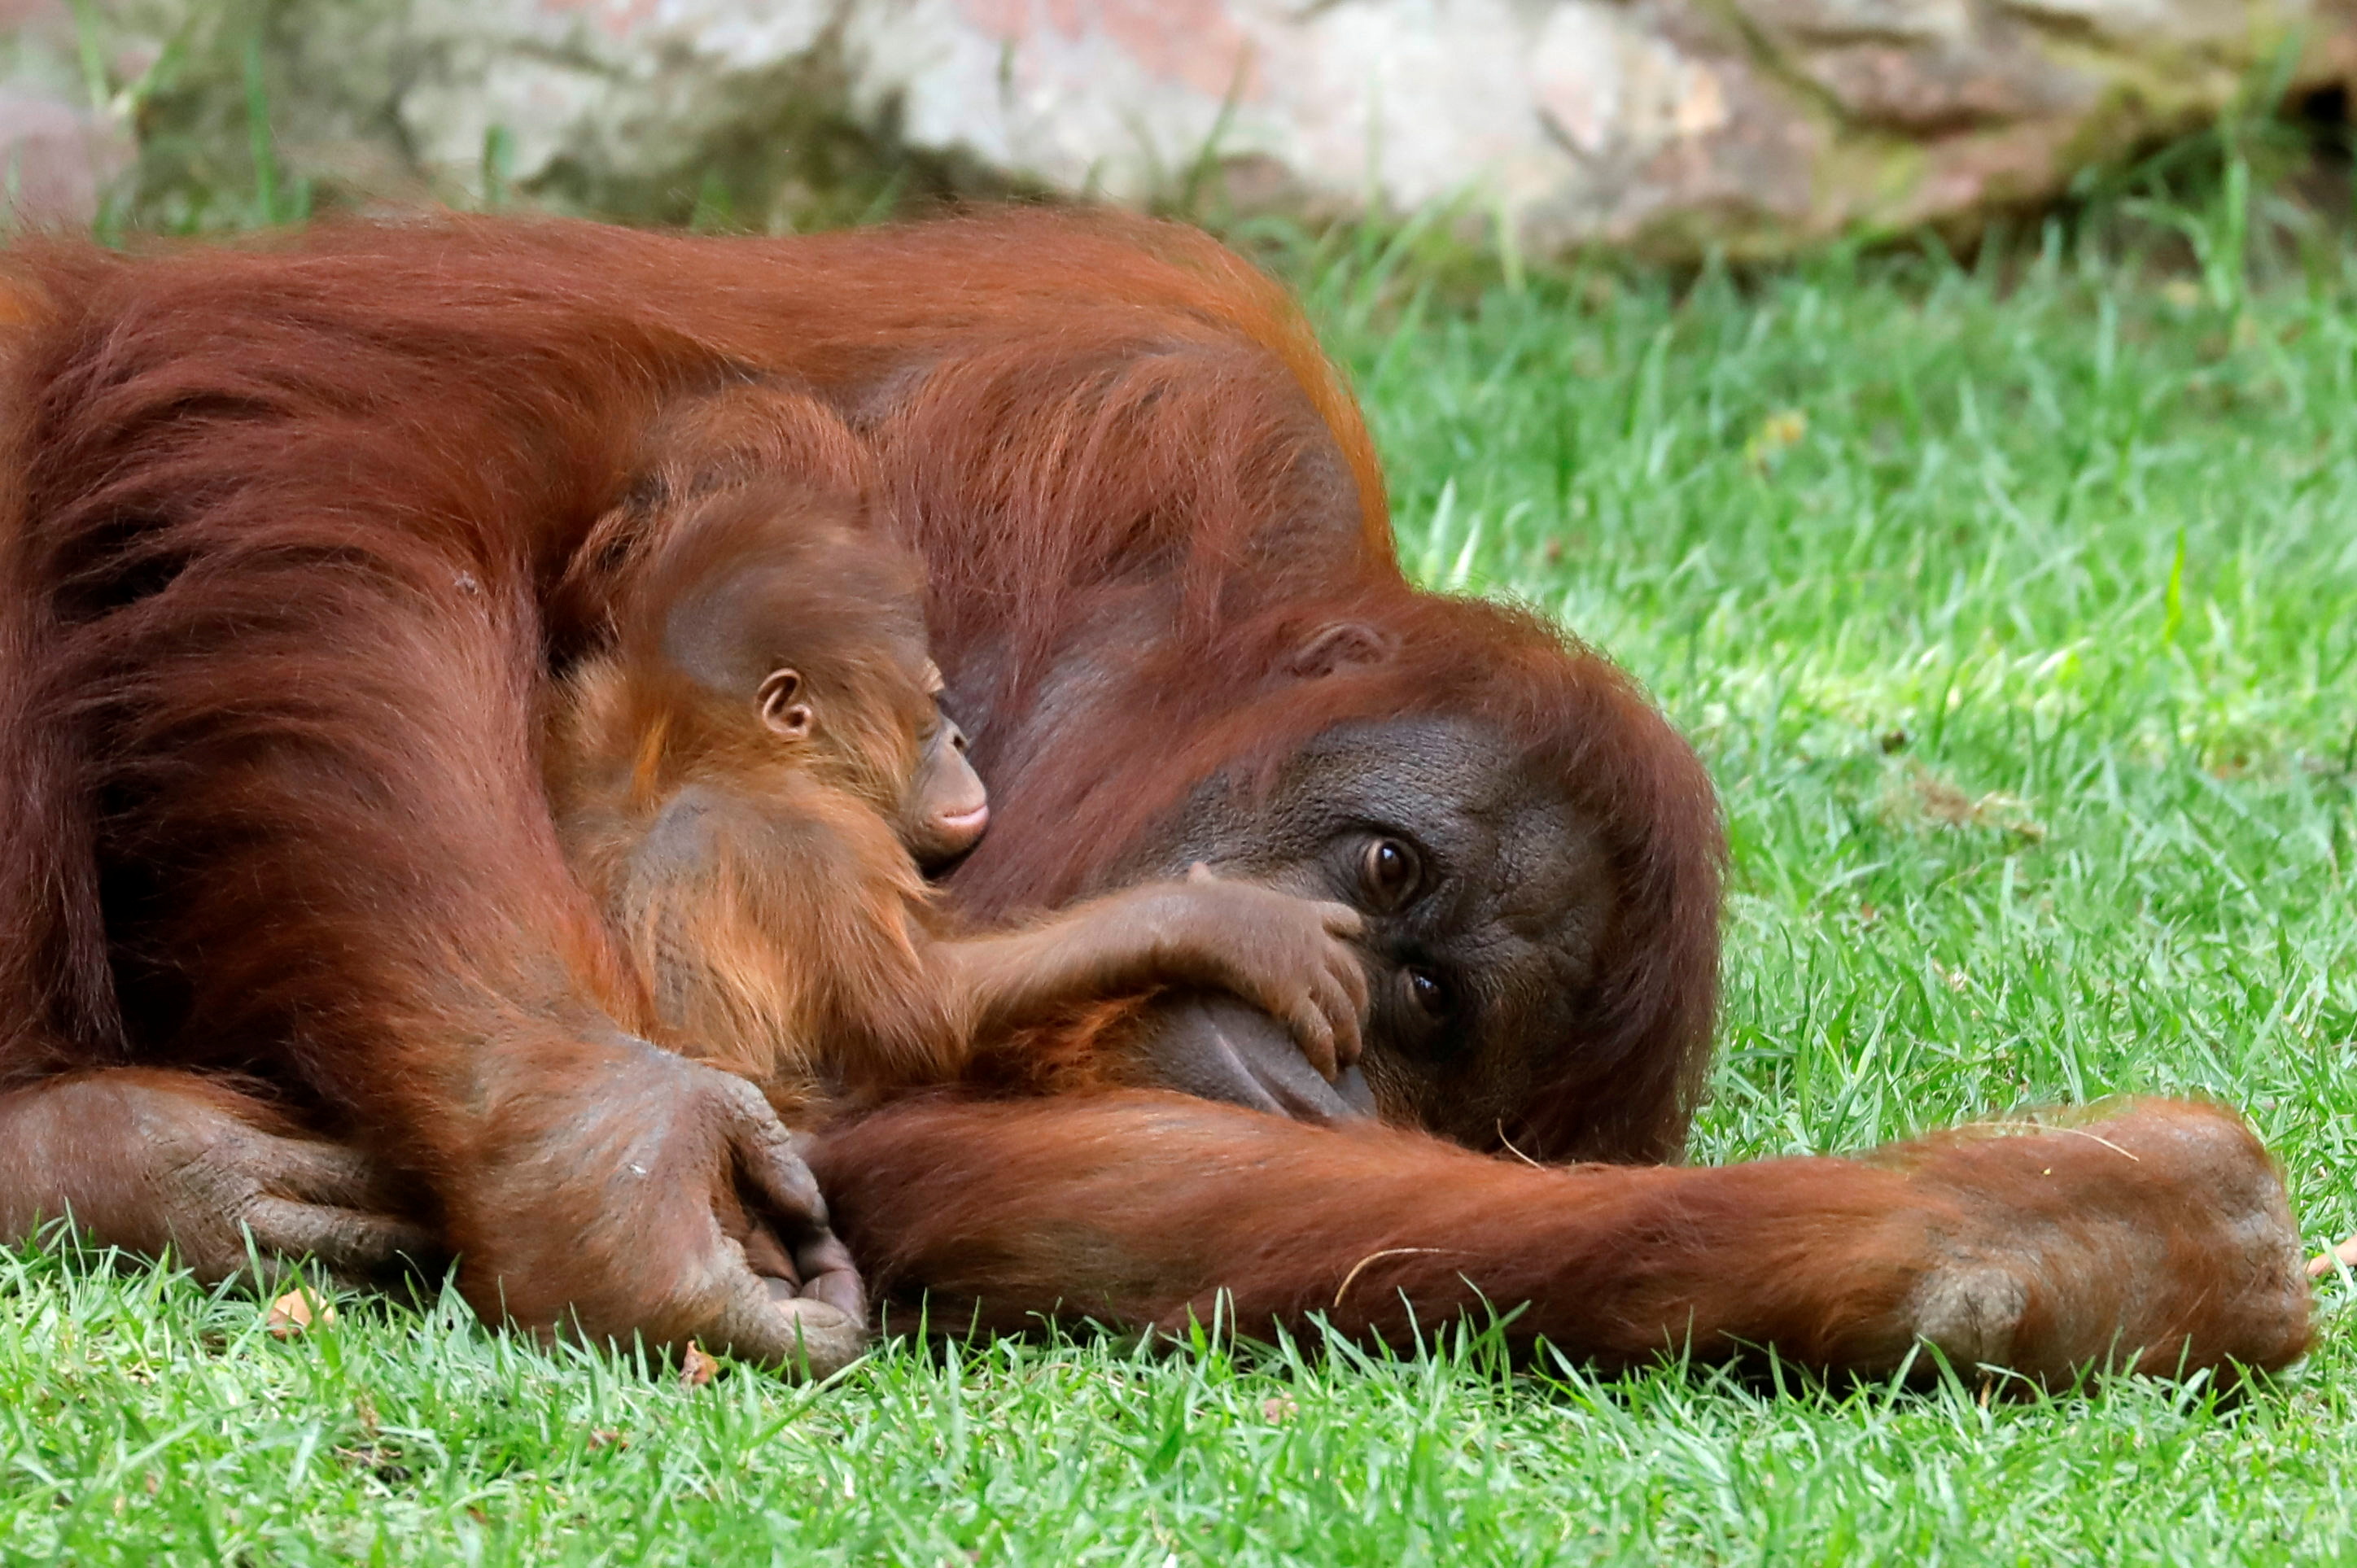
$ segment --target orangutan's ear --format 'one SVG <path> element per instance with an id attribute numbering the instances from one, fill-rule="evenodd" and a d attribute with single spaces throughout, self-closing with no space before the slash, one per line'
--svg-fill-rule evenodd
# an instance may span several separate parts
<path id="1" fill-rule="evenodd" d="M 1337 622 L 1315 629 L 1286 662 L 1287 672 L 1304 679 L 1318 679 L 1348 670 L 1381 664 L 1388 660 L 1395 650 L 1395 640 L 1373 628 L 1356 622 Z"/>
<path id="2" fill-rule="evenodd" d="M 814 725 L 814 714 L 810 702 L 802 699 L 804 682 L 797 671 L 782 667 L 771 672 L 761 684 L 756 695 L 757 711 L 764 725 L 783 738 L 799 741 L 807 737 Z"/>

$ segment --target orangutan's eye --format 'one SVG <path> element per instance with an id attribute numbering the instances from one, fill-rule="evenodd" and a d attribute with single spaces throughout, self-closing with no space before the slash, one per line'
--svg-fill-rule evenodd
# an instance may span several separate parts
<path id="1" fill-rule="evenodd" d="M 1369 904 L 1373 908 L 1386 911 L 1400 908 L 1414 896 L 1421 877 L 1421 866 L 1415 851 L 1408 844 L 1393 838 L 1376 838 L 1368 844 L 1361 854 L 1361 878 Z"/>
<path id="2" fill-rule="evenodd" d="M 1446 1021 L 1454 1010 L 1453 999 L 1447 985 L 1428 970 L 1410 968 L 1402 972 L 1402 983 L 1409 1005 L 1417 1015 L 1429 1022 L 1437 1023 Z"/>

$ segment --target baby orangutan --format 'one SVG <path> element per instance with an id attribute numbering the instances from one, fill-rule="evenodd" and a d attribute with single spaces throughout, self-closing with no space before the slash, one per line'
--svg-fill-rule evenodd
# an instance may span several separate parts
<path id="1" fill-rule="evenodd" d="M 551 795 L 567 856 L 607 915 L 651 1008 L 643 1030 L 661 1044 L 748 1077 L 792 1123 L 896 1089 L 957 1077 L 977 1040 L 1080 1004 L 1165 983 L 1224 988 L 1284 1022 L 1327 1077 L 1356 1059 L 1367 996 L 1353 910 L 1205 874 L 1130 888 L 1013 929 L 962 934 L 937 908 L 920 867 L 957 856 L 982 834 L 988 809 L 959 731 L 938 709 L 915 558 L 866 526 L 855 494 L 750 476 L 681 501 L 619 616 L 612 652 L 590 658 L 568 681 L 549 741 Z"/>

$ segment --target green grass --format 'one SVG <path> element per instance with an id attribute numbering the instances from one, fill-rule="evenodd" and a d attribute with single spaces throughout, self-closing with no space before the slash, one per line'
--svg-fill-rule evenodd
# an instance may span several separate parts
<path id="1" fill-rule="evenodd" d="M 1366 398 L 1394 481 L 1405 553 L 1426 578 L 1535 601 L 1627 662 L 1697 739 L 1724 792 L 1735 844 L 1724 1047 L 1695 1151 L 1706 1161 L 1852 1146 L 2015 1105 L 2126 1091 L 2208 1092 L 2244 1105 L 2281 1155 L 2311 1237 L 2357 1229 L 2357 921 L 2348 887 L 2357 785 L 2357 253 L 2311 244 L 2302 273 L 2250 292 L 2237 260 L 2163 283 L 2147 266 L 2059 247 L 1976 274 L 1938 258 L 1828 259 L 1743 280 L 1609 274 L 1426 288 L 1372 242 L 1296 262 Z M 2261 1562 L 2357 1558 L 2357 1345 L 2330 1285 L 2319 1351 L 2276 1386 L 2238 1401 L 2158 1384 L 1985 1407 L 1965 1391 L 1764 1391 L 1673 1370 L 1603 1382 L 1559 1366 L 1506 1374 L 1480 1342 L 1405 1361 L 1070 1340 L 993 1345 L 941 1359 L 895 1346 L 815 1393 L 742 1373 L 694 1391 L 619 1362 L 486 1335 L 454 1306 L 424 1315 L 347 1301 L 339 1325 L 289 1344 L 264 1336 L 253 1300 L 52 1252 L 0 1262 L 0 1558 L 119 1560 L 1165 1562 Z"/>

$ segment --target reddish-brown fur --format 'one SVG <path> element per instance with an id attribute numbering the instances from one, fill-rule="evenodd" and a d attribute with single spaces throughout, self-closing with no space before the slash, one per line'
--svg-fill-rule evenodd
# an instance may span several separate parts
<path id="1" fill-rule="evenodd" d="M 1301 1332 L 1317 1316 L 1345 1334 L 1405 1345 L 1461 1316 L 1512 1315 L 1506 1335 L 1615 1367 L 1687 1351 L 1709 1360 L 1763 1346 L 1806 1366 L 1889 1371 L 1926 1339 L 1962 1369 L 1981 1362 L 2050 1381 L 2106 1360 L 2161 1374 L 2233 1360 L 2273 1368 L 2298 1357 L 2309 1342 L 2308 1294 L 2272 1167 L 2235 1118 L 2208 1107 L 2156 1101 L 2116 1107 L 2100 1122 L 1974 1129 L 1886 1148 L 1868 1160 L 1790 1159 L 1717 1168 L 1531 1167 L 1397 1131 L 1320 1129 L 1168 1095 L 1107 1094 L 1039 1104 L 920 1101 L 854 1123 L 823 1140 L 814 1159 L 845 1235 L 885 1296 L 914 1306 L 919 1283 L 935 1329 L 1015 1328 L 1058 1315 L 1183 1330 L 1189 1319 Z"/>
<path id="2" fill-rule="evenodd" d="M 953 891 L 985 919 L 1166 875 L 1195 833 L 1301 832 L 1301 777 L 1348 787 L 1393 747 L 1452 779 L 1513 781 L 1498 822 L 1550 824 L 1550 856 L 1440 867 L 1530 959 L 1511 984 L 1462 976 L 1480 1025 L 1445 1051 L 1368 1050 L 1367 1080 L 1388 1127 L 1343 1132 L 1134 1090 L 1003 1103 L 917 1100 L 830 1133 L 813 1156 L 866 1268 L 897 1294 L 931 1284 L 998 1323 L 1060 1306 L 1167 1324 L 1227 1289 L 1248 1326 L 1330 1309 L 1344 1326 L 1395 1336 L 1486 1299 L 1566 1344 L 1611 1358 L 1762 1339 L 1824 1365 L 1888 1366 L 1914 1337 L 2040 1373 L 2109 1354 L 2281 1363 L 2308 1336 L 2281 1187 L 2240 1125 L 2201 1108 L 2138 1107 L 2088 1130 L 1937 1143 L 1872 1163 L 1782 1161 L 1717 1170 L 1528 1169 L 1426 1137 L 1556 1159 L 1661 1160 L 1680 1148 L 1706 1057 L 1715 998 L 1719 828 L 1700 765 L 1621 675 L 1530 616 L 1413 591 L 1393 560 L 1380 474 L 1357 411 L 1281 292 L 1207 240 L 1168 227 L 1025 215 L 905 231 L 749 242 L 490 222 L 324 231 L 290 252 L 203 252 L 142 263 L 65 247 L 16 255 L 0 608 L 0 1223 L 16 1228 L 98 1193 L 104 1230 L 162 1232 L 199 1254 L 207 1224 L 302 1198 L 327 1219 L 300 1243 L 366 1260 L 401 1239 L 366 1213 L 391 1182 L 464 1260 L 460 1283 L 486 1312 L 832 1364 L 856 1348 L 858 1299 L 786 1134 L 740 1081 L 629 1039 L 638 987 L 558 844 L 538 765 L 552 676 L 597 654 L 642 557 L 626 506 L 645 435 L 682 403 L 752 377 L 785 381 L 839 413 L 875 463 L 875 502 L 927 560 L 937 653 L 1004 810 Z M 199 1072 L 262 1080 L 290 1124 L 363 1149 L 373 1176 L 302 1169 L 321 1145 L 256 1132 L 257 1103 Z M 1150 1017 L 1103 1010 L 1035 1045 L 1073 1071 L 1151 1033 Z M 1368 952 L 1388 983 L 1455 929 L 1438 913 Z M 759 1220 L 792 1255 L 756 1278 L 739 1243 Z"/>

